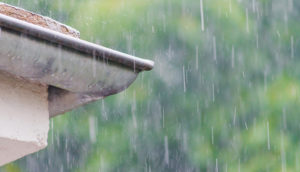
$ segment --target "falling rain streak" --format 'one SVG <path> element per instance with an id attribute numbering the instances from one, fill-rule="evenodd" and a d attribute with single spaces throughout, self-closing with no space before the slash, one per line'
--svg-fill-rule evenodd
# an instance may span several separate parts
<path id="1" fill-rule="evenodd" d="M 285 148 L 284 142 L 284 138 L 283 131 L 281 131 L 281 166 L 282 172 L 286 172 L 286 156 L 285 149 L 284 146 Z"/>
<path id="2" fill-rule="evenodd" d="M 215 86 L 216 85 L 212 84 L 212 101 L 215 102 Z"/>
<path id="3" fill-rule="evenodd" d="M 295 37 L 291 36 L 291 58 L 294 58 L 294 38 Z"/>
<path id="4" fill-rule="evenodd" d="M 256 7 L 256 0 L 252 0 L 252 7 L 253 13 L 255 13 Z"/>
<path id="5" fill-rule="evenodd" d="M 284 107 L 282 110 L 282 117 L 283 129 L 287 129 L 287 123 L 286 114 L 286 110 Z"/>
<path id="6" fill-rule="evenodd" d="M 236 124 L 236 121 L 237 111 L 236 107 L 234 108 L 233 121 L 233 126 L 237 125 Z"/>
<path id="7" fill-rule="evenodd" d="M 256 47 L 258 50 L 259 46 L 259 36 L 260 35 L 256 34 Z"/>
<path id="8" fill-rule="evenodd" d="M 269 125 L 269 121 L 267 121 L 267 145 L 268 143 L 267 147 L 268 145 L 268 150 L 272 149 L 271 148 L 270 143 L 270 134 Z"/>
<path id="9" fill-rule="evenodd" d="M 235 50 L 234 46 L 232 46 L 232 50 L 231 55 L 232 53 L 231 60 L 231 67 L 234 68 L 235 66 Z"/>
<path id="10" fill-rule="evenodd" d="M 164 138 L 164 146 L 165 150 L 164 159 L 165 164 L 169 165 L 169 149 L 168 142 L 168 138 L 166 135 Z"/>
<path id="11" fill-rule="evenodd" d="M 218 172 L 219 170 L 218 163 L 218 159 L 216 159 L 216 161 L 215 172 Z"/>
<path id="12" fill-rule="evenodd" d="M 89 116 L 89 129 L 90 139 L 92 143 L 95 143 L 96 141 L 96 131 L 98 131 L 97 129 L 96 118 L 93 116 Z"/>
<path id="13" fill-rule="evenodd" d="M 213 36 L 213 57 L 216 62 L 217 60 L 217 53 L 216 42 L 216 38 L 217 37 Z"/>
<path id="14" fill-rule="evenodd" d="M 184 94 L 186 91 L 186 74 L 184 65 L 182 71 L 183 78 L 183 82 Z"/>
<path id="15" fill-rule="evenodd" d="M 214 143 L 214 129 L 215 128 L 211 127 L 211 140 L 212 146 Z"/>
<path id="16" fill-rule="evenodd" d="M 196 65 L 196 69 L 198 72 L 199 66 L 199 48 L 200 47 L 196 46 L 196 63 L 195 61 Z"/>
<path id="17" fill-rule="evenodd" d="M 249 32 L 249 17 L 248 8 L 246 8 L 246 30 L 248 34 Z"/>
<path id="18" fill-rule="evenodd" d="M 203 5 L 203 0 L 200 0 L 200 8 L 201 22 L 201 28 L 203 32 L 205 28 L 204 23 L 204 18 Z"/>
<path id="19" fill-rule="evenodd" d="M 300 17 L 300 0 L 174 0 L 158 1 L 144 5 L 136 1 L 121 0 L 120 4 L 109 1 L 96 1 L 90 0 L 66 3 L 62 1 L 60 6 L 50 5 L 44 6 L 41 0 L 28 0 L 28 2 L 19 1 L 20 7 L 42 12 L 77 27 L 83 38 L 91 42 L 98 42 L 110 48 L 123 51 L 128 54 L 155 61 L 154 69 L 130 80 L 136 79 L 135 84 L 125 89 L 122 85 L 126 80 L 126 76 L 136 74 L 139 61 L 134 61 L 132 67 L 120 74 L 102 71 L 97 64 L 103 62 L 103 68 L 107 68 L 112 61 L 96 59 L 101 55 L 97 54 L 85 59 L 92 78 L 104 77 L 104 83 L 95 81 L 91 85 L 109 85 L 109 81 L 112 76 L 118 77 L 116 86 L 102 92 L 120 92 L 120 94 L 100 100 L 74 111 L 67 117 L 51 119 L 48 148 L 36 156 L 31 156 L 12 164 L 26 171 L 101 171 L 210 171 L 218 172 L 223 171 L 279 171 L 283 172 L 300 170 L 300 154 L 298 131 L 300 118 L 297 106 L 300 84 L 300 62 L 298 49 L 300 41 L 297 21 Z M 27 42 L 18 42 L 3 53 L 2 44 L 6 38 L 6 29 L 0 25 L 0 56 L 4 54 L 10 57 L 8 62 L 13 63 L 25 60 L 18 56 L 12 56 L 16 50 L 24 50 L 21 54 L 28 55 L 24 48 Z M 42 68 L 51 74 L 57 70 L 64 71 L 63 52 L 66 48 L 62 46 L 57 49 L 54 62 L 45 62 L 49 66 Z M 62 79 L 66 84 L 77 74 L 87 74 L 80 67 L 86 64 L 75 65 L 76 61 L 71 61 L 69 65 L 78 68 L 75 74 Z M 35 55 L 37 67 L 44 62 L 40 56 L 41 50 L 36 50 Z M 3 63 L 6 59 L 0 57 L 0 71 L 4 68 Z M 84 84 L 85 77 L 78 84 Z M 78 52 L 68 52 L 76 56 Z M 93 98 L 83 95 L 84 99 Z M 24 33 L 22 41 L 27 39 Z M 26 63 L 22 63 L 22 67 L 26 68 Z M 39 77 L 39 72 L 33 75 Z M 121 67 L 115 64 L 115 68 Z"/>
<path id="20" fill-rule="evenodd" d="M 164 108 L 162 108 L 162 126 L 164 129 L 165 125 L 165 115 Z"/>

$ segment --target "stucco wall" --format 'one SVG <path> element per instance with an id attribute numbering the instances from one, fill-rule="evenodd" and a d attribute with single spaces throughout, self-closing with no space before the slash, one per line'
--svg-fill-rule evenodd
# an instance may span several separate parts
<path id="1" fill-rule="evenodd" d="M 12 77 L 12 76 L 0 73 L 0 166 L 7 163 L 44 148 L 47 146 L 47 138 L 49 127 L 49 118 L 47 94 L 47 87 L 39 84 L 33 83 Z"/>

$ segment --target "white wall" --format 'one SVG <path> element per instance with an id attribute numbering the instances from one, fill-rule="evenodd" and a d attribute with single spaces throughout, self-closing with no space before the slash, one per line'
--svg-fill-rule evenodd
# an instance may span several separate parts
<path id="1" fill-rule="evenodd" d="M 31 83 L 27 81 L 15 78 L 6 74 L 0 73 L 0 166 L 20 158 L 26 155 L 39 151 L 47 146 L 47 138 L 49 127 L 49 117 L 47 95 L 47 87 L 39 84 Z"/>

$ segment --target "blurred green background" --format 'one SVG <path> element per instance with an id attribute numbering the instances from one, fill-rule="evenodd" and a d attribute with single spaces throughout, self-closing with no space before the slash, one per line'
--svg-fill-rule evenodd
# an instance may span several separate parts
<path id="1" fill-rule="evenodd" d="M 155 70 L 142 73 L 131 87 L 120 94 L 109 97 L 50 120 L 49 144 L 46 149 L 0 168 L 2 172 L 61 171 L 85 171 L 89 172 L 102 171 L 139 171 L 151 172 L 168 171 L 172 172 L 215 171 L 235 171 L 239 172 L 268 171 L 294 172 L 300 170 L 300 48 L 300 1 L 296 0 L 67 0 L 6 0 L 5 2 L 51 17 L 78 29 L 81 33 L 81 38 L 124 52 L 155 61 Z"/>

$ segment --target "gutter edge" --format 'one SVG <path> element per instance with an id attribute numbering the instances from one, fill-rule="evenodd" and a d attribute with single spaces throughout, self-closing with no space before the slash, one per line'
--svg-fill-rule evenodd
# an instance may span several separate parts
<path id="1" fill-rule="evenodd" d="M 11 17 L 1 14 L 0 15 L 0 30 L 1 32 L 1 27 L 9 29 L 37 38 L 53 43 L 61 45 L 75 50 L 93 57 L 99 57 L 105 60 L 116 62 L 138 71 L 138 72 L 143 71 L 147 71 L 152 70 L 154 66 L 154 62 L 150 60 L 143 59 L 130 55 L 114 50 L 77 38 L 45 28 Z"/>

